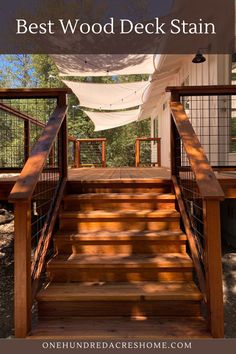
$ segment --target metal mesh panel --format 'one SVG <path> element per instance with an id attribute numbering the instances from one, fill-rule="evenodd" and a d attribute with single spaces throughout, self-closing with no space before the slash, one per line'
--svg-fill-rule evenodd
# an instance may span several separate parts
<path id="1" fill-rule="evenodd" d="M 24 163 L 24 122 L 10 114 L 0 110 L 0 139 L 1 143 L 0 156 L 0 168 L 15 168 L 22 167 Z"/>
<path id="2" fill-rule="evenodd" d="M 20 112 L 25 114 L 34 120 L 29 123 L 29 137 L 25 139 L 25 122 L 27 121 L 15 115 L 0 108 L 0 127 L 1 125 L 0 134 L 1 147 L 0 156 L 0 169 L 15 168 L 22 168 L 28 156 L 27 155 L 31 150 L 41 135 L 45 124 L 47 123 L 48 119 L 53 112 L 56 106 L 56 99 L 30 99 L 1 99 L 0 102 L 8 107 L 13 108 Z"/>
<path id="3" fill-rule="evenodd" d="M 48 249 L 45 246 L 46 238 L 50 220 L 54 209 L 57 196 L 61 181 L 60 170 L 60 161 L 57 159 L 60 155 L 58 150 L 59 146 L 58 138 L 57 141 L 54 145 L 52 149 L 46 165 L 44 168 L 33 194 L 31 203 L 32 203 L 31 213 L 32 247 L 32 261 L 34 258 L 34 266 L 32 272 L 33 279 L 36 276 L 37 270 L 41 259 L 44 259 L 44 254 L 42 253 Z M 48 255 L 46 256 L 50 256 L 53 252 L 53 248 L 49 248 Z"/>
<path id="4" fill-rule="evenodd" d="M 75 141 L 69 140 L 68 141 L 68 166 L 70 167 L 74 167 L 75 165 L 75 150 L 76 146 L 74 142 Z"/>
<path id="5" fill-rule="evenodd" d="M 80 166 L 85 167 L 87 166 L 100 167 L 102 166 L 102 143 L 99 141 L 80 141 Z"/>
<path id="6" fill-rule="evenodd" d="M 179 186 L 181 190 L 183 201 L 185 205 L 185 209 L 188 214 L 189 219 L 191 227 L 192 233 L 194 235 L 200 259 L 202 264 L 202 268 L 204 269 L 204 253 L 205 245 L 204 230 L 203 199 L 199 191 L 198 186 L 196 182 L 195 176 L 190 167 L 188 158 L 179 135 L 177 132 L 176 137 L 176 163 L 177 161 L 176 170 L 177 168 L 176 174 Z"/>
<path id="7" fill-rule="evenodd" d="M 152 155 L 152 150 L 151 148 L 152 142 L 148 141 L 141 141 L 140 146 L 140 165 L 145 166 L 151 166 L 154 161 L 153 162 Z"/>
<path id="8" fill-rule="evenodd" d="M 208 96 L 194 96 L 182 97 L 182 103 L 184 104 L 185 110 L 198 137 L 202 145 L 212 167 L 236 166 L 236 158 L 229 154 L 236 152 L 236 96 L 225 95 L 219 96 L 214 95 Z"/>

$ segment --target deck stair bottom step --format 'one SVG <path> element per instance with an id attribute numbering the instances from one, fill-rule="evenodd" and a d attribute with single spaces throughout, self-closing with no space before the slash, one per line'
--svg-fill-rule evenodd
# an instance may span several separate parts
<path id="1" fill-rule="evenodd" d="M 202 295 L 193 282 L 153 282 L 113 283 L 92 282 L 90 283 L 51 283 L 37 295 L 40 317 L 49 316 L 55 317 L 66 316 L 126 316 L 130 317 L 135 316 L 200 316 L 200 302 L 202 299 Z"/>

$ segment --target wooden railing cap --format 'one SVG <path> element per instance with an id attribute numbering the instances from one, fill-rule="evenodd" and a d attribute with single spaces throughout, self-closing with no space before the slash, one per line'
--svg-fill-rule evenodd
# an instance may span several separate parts
<path id="1" fill-rule="evenodd" d="M 191 123 L 186 114 L 183 105 L 179 102 L 171 102 L 170 106 L 173 118 L 177 129 L 181 139 L 186 153 L 189 160 L 190 165 L 195 176 L 198 187 L 201 194 L 204 199 L 217 199 L 222 200 L 226 197 L 224 193 L 207 158 L 203 148 L 193 128 Z"/>
<path id="2" fill-rule="evenodd" d="M 215 95 L 236 95 L 236 85 L 207 85 L 203 86 L 170 86 L 166 87 L 166 92 L 171 92 L 172 94 L 176 94 L 182 96 L 201 96 L 201 95 L 205 96 L 210 95 L 208 96 Z"/>
<path id="3" fill-rule="evenodd" d="M 66 105 L 62 106 L 57 106 L 55 110 L 49 119 L 48 123 L 45 128 L 41 136 L 33 149 L 12 190 L 9 197 L 9 202 L 15 203 L 20 201 L 21 202 L 26 202 L 30 200 L 32 196 L 48 157 L 67 112 L 67 106 Z"/>

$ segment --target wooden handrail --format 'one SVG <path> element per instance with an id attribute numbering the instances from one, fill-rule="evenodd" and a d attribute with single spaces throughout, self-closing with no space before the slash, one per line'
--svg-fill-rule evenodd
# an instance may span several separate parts
<path id="1" fill-rule="evenodd" d="M 181 86 L 171 87 L 171 86 L 166 88 L 166 92 L 171 92 L 173 96 L 174 95 L 185 96 L 207 96 L 218 95 L 216 96 L 223 95 L 236 95 L 236 85 L 225 85 L 209 86 L 205 85 L 207 86 Z"/>
<path id="2" fill-rule="evenodd" d="M 30 200 L 32 196 L 40 175 L 43 169 L 56 138 L 67 112 L 67 106 L 65 105 L 63 106 L 57 106 L 55 110 L 49 119 L 48 123 L 45 128 L 42 134 L 34 148 L 31 153 L 29 158 L 26 163 L 18 179 L 11 192 L 9 197 L 9 201 L 14 203 L 18 201 L 25 202 Z"/>
<path id="3" fill-rule="evenodd" d="M 201 194 L 204 199 L 216 199 L 223 200 L 225 196 L 223 191 L 211 167 L 198 138 L 184 110 L 183 105 L 179 102 L 171 102 L 170 106 L 173 118 L 177 129 L 182 141 L 192 169 L 194 173 L 199 190 Z"/>
<path id="4" fill-rule="evenodd" d="M 9 113 L 17 117 L 18 118 L 22 119 L 40 127 L 45 127 L 46 125 L 46 124 L 22 112 L 8 105 L 4 104 L 0 102 L 0 109 L 7 113 Z"/>
<path id="5" fill-rule="evenodd" d="M 57 98 L 61 95 L 71 94 L 72 90 L 68 88 L 18 88 L 20 89 L 14 88 L 15 89 L 7 88 L 0 88 L 0 98 L 9 98 L 7 99 L 14 98 L 20 99 L 25 98 Z"/>
<path id="6" fill-rule="evenodd" d="M 105 138 L 87 138 L 83 139 L 77 139 L 78 142 L 102 142 L 108 140 Z"/>
<path id="7" fill-rule="evenodd" d="M 161 138 L 152 138 L 142 137 L 140 138 L 136 138 L 136 140 L 143 141 L 153 141 L 160 142 L 161 140 Z"/>
<path id="8" fill-rule="evenodd" d="M 37 126 L 44 128 L 46 127 L 46 124 L 16 109 L 8 105 L 4 104 L 0 102 L 0 109 L 17 117 L 18 118 L 22 119 L 31 123 Z M 77 140 L 78 139 L 72 136 L 68 136 L 68 140 L 76 142 Z"/>

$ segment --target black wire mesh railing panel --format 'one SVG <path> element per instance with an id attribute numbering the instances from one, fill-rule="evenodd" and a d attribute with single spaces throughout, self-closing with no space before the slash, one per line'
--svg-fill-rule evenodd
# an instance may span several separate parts
<path id="1" fill-rule="evenodd" d="M 86 142 L 80 141 L 80 166 L 83 167 L 89 166 L 96 167 L 100 167 L 103 165 L 102 156 L 102 142 L 98 141 L 93 141 L 89 142 L 89 141 Z"/>
<path id="2" fill-rule="evenodd" d="M 35 119 L 35 120 L 45 124 L 48 122 L 48 118 L 50 117 L 53 112 L 55 108 L 57 103 L 57 99 L 55 98 L 23 98 L 21 99 L 0 99 L 0 102 L 9 106 Z"/>
<path id="3" fill-rule="evenodd" d="M 156 159 L 152 150 L 152 145 L 153 143 L 149 141 L 140 141 L 140 166 L 142 166 L 147 167 L 152 165 Z"/>
<path id="4" fill-rule="evenodd" d="M 204 228 L 203 199 L 199 191 L 195 176 L 190 166 L 189 161 L 182 142 L 178 133 L 177 132 L 176 141 L 176 166 L 177 170 L 176 177 L 177 175 L 178 185 L 180 186 L 182 197 L 185 207 L 190 223 L 192 233 L 194 237 L 198 252 L 199 259 L 201 260 L 202 267 L 204 271 L 204 251 L 205 247 Z"/>
<path id="5" fill-rule="evenodd" d="M 60 185 L 61 185 L 60 162 L 57 158 L 61 155 L 58 151 L 59 146 L 58 138 L 51 151 L 47 163 L 44 168 L 33 194 L 31 204 L 32 202 L 31 211 L 31 228 L 32 262 L 34 259 L 34 266 L 32 272 L 32 278 L 36 276 L 37 271 L 40 261 L 45 258 L 43 252 L 47 252 L 47 257 L 50 257 L 53 253 L 53 247 L 46 248 L 45 244 L 49 225 L 56 201 Z"/>
<path id="6" fill-rule="evenodd" d="M 68 140 L 68 166 L 70 167 L 74 167 L 75 165 L 75 145 L 74 141 Z"/>
<path id="7" fill-rule="evenodd" d="M 0 168 L 18 168 L 23 166 L 24 162 L 24 122 L 16 117 L 10 114 L 5 112 L 0 109 L 0 164 Z"/>
<path id="8" fill-rule="evenodd" d="M 0 169 L 15 168 L 22 168 L 28 156 L 25 155 L 30 152 L 41 135 L 45 124 L 47 123 L 50 116 L 53 112 L 57 104 L 56 99 L 31 99 L 28 98 L 24 99 L 0 99 L 0 103 L 6 106 L 16 110 L 15 114 L 0 108 L 0 127 L 1 125 L 0 134 Z M 33 119 L 30 121 L 16 116 L 18 111 Z M 25 130 L 25 122 L 29 122 L 28 138 L 25 138 L 26 131 Z"/>
<path id="9" fill-rule="evenodd" d="M 236 166 L 236 158 L 231 154 L 236 152 L 236 135 L 236 96 L 224 95 L 210 95 L 208 96 L 186 96 L 181 98 L 186 112 L 205 152 L 212 167 Z"/>

